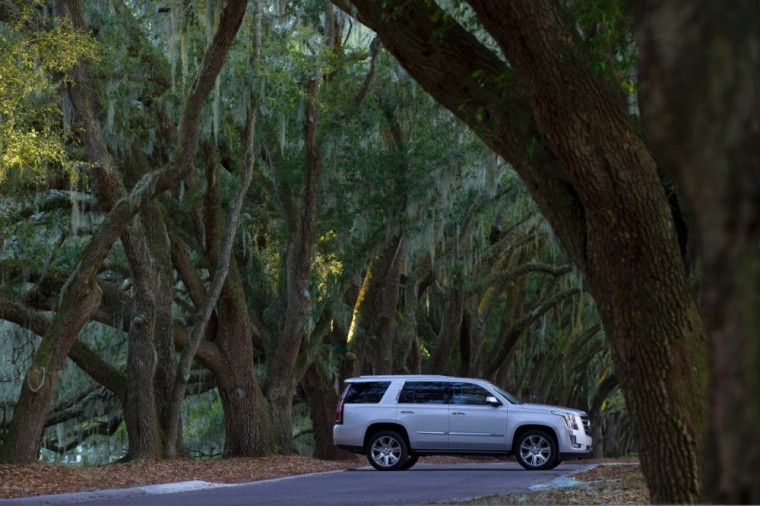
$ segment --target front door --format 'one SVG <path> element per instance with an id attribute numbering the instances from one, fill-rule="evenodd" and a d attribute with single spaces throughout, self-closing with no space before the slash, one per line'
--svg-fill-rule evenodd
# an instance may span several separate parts
<path id="1" fill-rule="evenodd" d="M 452 394 L 449 406 L 449 449 L 455 451 L 504 451 L 506 447 L 507 405 L 493 406 L 486 402 L 486 398 L 494 395 L 478 385 L 464 382 L 452 383 Z"/>

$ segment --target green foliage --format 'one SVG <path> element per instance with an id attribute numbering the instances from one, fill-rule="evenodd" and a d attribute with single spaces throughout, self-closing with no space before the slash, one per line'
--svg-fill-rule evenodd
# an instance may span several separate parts
<path id="1" fill-rule="evenodd" d="M 635 78 L 636 64 L 636 50 L 627 17 L 623 0 L 584 0 L 576 2 L 570 2 L 569 9 L 576 20 L 579 30 L 586 43 L 593 61 L 592 68 L 595 73 L 609 76 L 613 81 L 617 83 L 626 94 L 634 94 L 636 90 Z"/>
<path id="2" fill-rule="evenodd" d="M 66 129 L 59 104 L 58 89 L 65 84 L 65 73 L 81 59 L 94 59 L 97 54 L 97 46 L 91 37 L 75 30 L 66 22 L 58 22 L 52 28 L 45 30 L 32 29 L 40 24 L 50 23 L 52 20 L 42 18 L 36 7 L 42 1 L 36 1 L 31 4 L 24 2 L 20 4 L 17 16 L 0 23 L 0 183 L 8 178 L 42 180 L 52 171 L 65 169 L 74 177 L 64 146 Z"/>

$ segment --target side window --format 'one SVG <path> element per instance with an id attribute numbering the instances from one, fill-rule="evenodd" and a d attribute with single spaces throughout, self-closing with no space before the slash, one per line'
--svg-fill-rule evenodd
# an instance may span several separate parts
<path id="1" fill-rule="evenodd" d="M 406 382 L 403 387 L 398 399 L 398 403 L 438 404 L 448 404 L 450 395 L 450 384 L 446 382 Z"/>
<path id="2" fill-rule="evenodd" d="M 487 405 L 486 397 L 493 395 L 478 385 L 466 383 L 454 383 L 452 386 L 452 393 L 451 404 L 466 405 Z"/>
<path id="3" fill-rule="evenodd" d="M 355 383 L 349 383 L 344 396 L 343 403 L 379 403 L 389 386 L 391 382 L 357 382 Z"/>

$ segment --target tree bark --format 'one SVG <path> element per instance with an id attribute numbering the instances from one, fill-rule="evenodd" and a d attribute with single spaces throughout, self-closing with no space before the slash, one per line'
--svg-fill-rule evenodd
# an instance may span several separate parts
<path id="1" fill-rule="evenodd" d="M 0 462 L 11 464 L 28 464 L 37 460 L 45 421 L 55 390 L 69 350 L 76 339 L 80 329 L 96 311 L 100 303 L 102 291 L 95 282 L 79 299 L 80 303 L 75 309 L 70 305 L 63 311 L 58 312 L 52 324 L 48 328 L 44 336 L 52 335 L 56 338 L 44 339 L 34 356 L 32 364 L 26 374 L 23 382 L 19 399 L 16 404 L 13 417 L 0 447 Z"/>
<path id="2" fill-rule="evenodd" d="M 453 281 L 446 291 L 447 295 L 446 309 L 443 314 L 439 331 L 435 343 L 435 348 L 432 352 L 430 360 L 425 368 L 427 373 L 434 374 L 444 374 L 453 373 L 448 368 L 451 356 L 458 342 L 458 338 L 460 334 L 463 317 L 464 303 L 464 298 L 461 280 L 455 277 Z"/>
<path id="3" fill-rule="evenodd" d="M 418 273 L 413 271 L 407 275 L 403 289 L 403 300 L 400 317 L 400 321 L 397 339 L 398 343 L 397 370 L 409 373 L 421 373 L 421 365 L 419 359 L 419 354 L 415 354 L 414 348 L 419 346 L 417 342 L 417 318 L 419 290 L 421 283 L 418 277 Z"/>
<path id="4" fill-rule="evenodd" d="M 370 336 L 369 332 L 375 308 L 373 287 L 376 283 L 377 272 L 381 262 L 376 258 L 370 261 L 362 277 L 362 283 L 354 303 L 354 307 L 347 344 L 348 348 L 349 368 L 348 377 L 360 375 L 366 370 L 365 361 L 370 341 Z"/>
<path id="5" fill-rule="evenodd" d="M 760 4 L 751 1 L 729 6 L 717 2 L 651 1 L 643 0 L 632 3 L 640 50 L 639 67 L 642 116 L 659 161 L 673 173 L 696 221 L 703 272 L 703 304 L 710 332 L 711 383 L 710 404 L 710 428 L 703 459 L 706 464 L 706 484 L 703 500 L 712 503 L 760 503 L 760 445 L 755 443 L 760 401 L 755 391 L 760 380 L 760 257 L 757 246 L 760 241 L 760 150 L 760 89 L 758 74 L 760 64 Z"/>
<path id="6" fill-rule="evenodd" d="M 352 375 L 369 374 L 390 374 L 393 367 L 393 346 L 396 335 L 396 310 L 399 298 L 403 241 L 401 237 L 395 236 L 385 244 L 379 256 L 371 260 L 364 275 L 362 286 L 355 302 L 352 340 L 350 344 L 350 351 L 355 357 Z"/>
<path id="7" fill-rule="evenodd" d="M 153 313 L 152 321 L 143 323 L 139 332 L 130 332 L 130 353 L 134 354 L 141 350 L 138 356 L 133 359 L 140 363 L 155 362 L 151 378 L 152 388 L 148 388 L 147 379 L 140 374 L 130 373 L 134 385 L 129 389 L 138 392 L 133 401 L 144 405 L 137 412 L 153 409 L 157 415 L 152 419 L 159 425 L 150 430 L 160 435 L 161 445 L 151 445 L 159 454 L 143 454 L 143 458 L 160 458 L 170 453 L 165 436 L 169 428 L 169 409 L 172 387 L 174 383 L 176 358 L 174 342 L 174 325 L 172 315 L 174 296 L 174 285 L 169 236 L 162 207 L 158 201 L 152 201 L 139 216 L 139 234 L 134 234 L 140 248 L 133 247 L 127 255 L 133 280 L 135 309 L 133 314 L 146 316 Z M 139 147 L 134 146 L 125 164 L 125 183 L 130 186 L 149 170 L 150 162 Z M 127 417 L 127 426 L 137 428 Z M 127 456 L 138 457 L 130 449 Z M 134 438 L 131 434 L 129 440 L 131 444 Z M 134 410 L 132 406 L 125 414 Z M 141 422 L 138 427 L 146 427 Z"/>
<path id="8" fill-rule="evenodd" d="M 157 369 L 156 351 L 154 342 L 156 316 L 153 284 L 138 283 L 135 292 L 135 300 L 128 338 L 129 342 L 127 358 L 127 393 L 124 411 L 129 444 L 124 460 L 147 459 L 155 459 L 163 456 L 163 438 L 156 401 L 154 387 L 154 376 Z M 148 260 L 144 258 L 137 262 Z"/>
<path id="9" fill-rule="evenodd" d="M 705 323 L 685 273 L 669 209 L 652 156 L 633 128 L 623 101 L 614 86 L 592 72 L 592 64 L 573 27 L 552 1 L 469 1 L 482 24 L 503 50 L 510 67 L 430 2 L 352 0 L 353 11 L 382 37 L 384 45 L 425 89 L 471 127 L 516 169 L 578 269 L 583 273 L 597 304 L 613 353 L 613 358 L 632 418 L 644 473 L 654 502 L 694 502 L 700 498 L 702 476 L 699 449 L 707 423 L 706 401 L 707 379 Z"/>
<path id="10" fill-rule="evenodd" d="M 394 351 L 396 339 L 397 319 L 396 314 L 400 292 L 401 268 L 404 245 L 404 238 L 397 236 L 389 244 L 388 253 L 392 254 L 390 262 L 384 274 L 379 299 L 380 310 L 373 334 L 375 338 L 375 368 L 377 374 L 392 374 L 394 370 Z"/>
<path id="11" fill-rule="evenodd" d="M 200 340 L 195 359 L 214 374 L 224 414 L 225 432 L 225 456 L 255 456 L 271 454 L 275 449 L 271 434 L 271 418 L 268 404 L 254 372 L 253 330 L 250 323 L 246 306 L 246 298 L 237 264 L 231 260 L 230 269 L 216 305 L 216 331 L 209 336 L 209 340 Z M 173 242 L 172 251 L 173 261 L 196 306 L 201 307 L 205 298 L 206 290 L 180 245 Z M 207 260 L 213 266 L 218 256 L 215 252 L 221 247 L 222 239 L 213 235 L 208 237 L 211 244 L 208 248 Z M 182 348 L 188 346 L 189 338 L 178 344 Z M 218 207 L 213 212 L 222 213 Z"/>
<path id="12" fill-rule="evenodd" d="M 154 267 L 155 291 L 154 297 L 156 312 L 154 327 L 154 350 L 156 358 L 156 370 L 153 376 L 153 386 L 156 405 L 162 434 L 167 434 L 170 426 L 169 414 L 172 387 L 175 381 L 175 371 L 176 355 L 174 341 L 174 325 L 172 315 L 174 292 L 174 283 L 168 234 L 160 206 L 155 203 L 143 213 L 142 218 Z M 170 452 L 171 441 L 166 441 L 161 450 L 166 454 Z"/>
<path id="13" fill-rule="evenodd" d="M 225 433 L 224 456 L 255 456 L 268 455 L 276 451 L 268 403 L 255 376 L 252 366 L 254 359 L 251 346 L 235 346 L 247 339 L 250 343 L 251 330 L 246 319 L 241 318 L 239 305 L 228 300 L 229 291 L 220 298 L 218 307 L 220 324 L 217 335 L 226 337 L 219 343 L 222 354 L 222 367 L 214 370 L 224 413 Z M 224 316 L 232 316 L 231 320 L 226 320 Z"/>
<path id="14" fill-rule="evenodd" d="M 353 454 L 339 449 L 333 444 L 332 433 L 332 428 L 335 422 L 335 411 L 338 399 L 338 394 L 333 387 L 329 378 L 325 373 L 319 363 L 315 362 L 308 367 L 301 382 L 305 398 L 308 405 L 315 439 L 315 450 L 313 456 L 318 459 L 331 460 L 343 460 L 353 458 Z"/>

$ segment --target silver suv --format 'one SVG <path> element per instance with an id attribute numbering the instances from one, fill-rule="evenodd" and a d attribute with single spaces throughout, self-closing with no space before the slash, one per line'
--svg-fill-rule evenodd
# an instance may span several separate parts
<path id="1" fill-rule="evenodd" d="M 333 434 L 334 445 L 346 450 L 366 454 L 370 464 L 378 470 L 405 470 L 413 466 L 420 456 L 437 454 L 474 455 L 514 455 L 521 466 L 529 470 L 553 469 L 564 460 L 588 457 L 592 449 L 591 427 L 587 413 L 568 408 L 522 403 L 512 395 L 484 380 L 432 375 L 389 375 L 385 376 L 365 376 L 349 379 L 338 404 Z"/>

